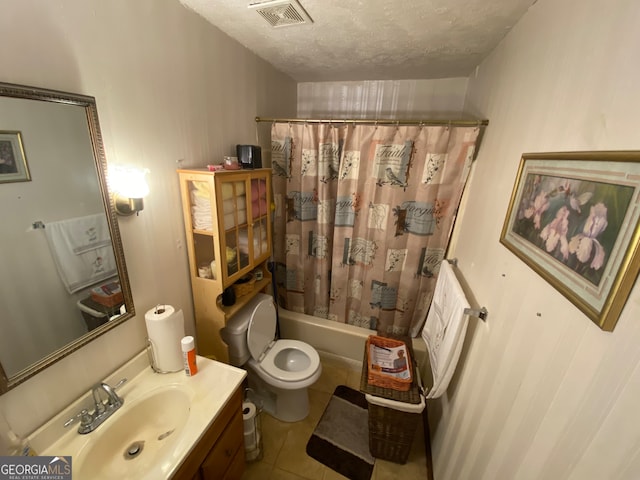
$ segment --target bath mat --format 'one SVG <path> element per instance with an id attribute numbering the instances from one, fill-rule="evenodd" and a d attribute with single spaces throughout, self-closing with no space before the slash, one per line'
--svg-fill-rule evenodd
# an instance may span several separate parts
<path id="1" fill-rule="evenodd" d="M 335 390 L 320 420 L 306 446 L 306 451 L 308 455 L 344 476 L 352 480 L 370 480 L 373 471 L 375 459 L 369 452 L 368 407 L 364 394 L 340 384 Z"/>

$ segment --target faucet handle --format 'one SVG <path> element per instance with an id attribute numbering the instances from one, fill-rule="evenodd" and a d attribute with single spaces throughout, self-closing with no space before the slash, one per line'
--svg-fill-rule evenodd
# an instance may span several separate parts
<path id="1" fill-rule="evenodd" d="M 88 426 L 92 423 L 93 419 L 91 415 L 86 408 L 82 410 L 82 411 L 66 421 L 64 424 L 65 428 L 73 424 L 76 420 L 80 419 L 80 428 Z"/>

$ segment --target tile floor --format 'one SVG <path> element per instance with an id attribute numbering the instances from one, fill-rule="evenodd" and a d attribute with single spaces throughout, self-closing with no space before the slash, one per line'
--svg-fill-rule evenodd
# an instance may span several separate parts
<path id="1" fill-rule="evenodd" d="M 310 414 L 304 421 L 293 423 L 280 422 L 266 413 L 262 414 L 261 422 L 263 434 L 263 457 L 261 461 L 248 463 L 242 480 L 337 480 L 346 478 L 308 456 L 305 451 L 307 442 L 316 426 L 336 386 L 341 384 L 359 390 L 362 363 L 326 354 L 320 354 L 323 370 L 321 377 L 309 390 L 310 406 Z M 428 479 L 423 429 L 418 427 L 408 461 L 404 466 L 383 460 L 376 459 L 372 480 L 403 479 Z"/>

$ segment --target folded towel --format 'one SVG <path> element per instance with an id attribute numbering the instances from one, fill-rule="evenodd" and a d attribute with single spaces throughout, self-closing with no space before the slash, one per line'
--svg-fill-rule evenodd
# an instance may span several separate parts
<path id="1" fill-rule="evenodd" d="M 198 197 L 206 199 L 208 201 L 210 197 L 209 183 L 205 181 L 193 181 L 192 184 L 192 190 L 191 188 L 192 198 Z"/>
<path id="2" fill-rule="evenodd" d="M 45 236 L 60 278 L 69 293 L 73 293 L 117 275 L 117 270 L 110 238 L 107 245 L 84 249 L 79 253 L 73 250 L 76 243 L 72 238 L 73 228 L 69 228 L 75 218 L 58 222 L 48 222 L 45 229 Z"/>
<path id="3" fill-rule="evenodd" d="M 235 201 L 231 198 L 223 200 L 223 208 L 224 214 L 232 213 L 236 210 L 246 210 L 246 195 L 241 195 L 236 197 Z"/>
<path id="4" fill-rule="evenodd" d="M 251 197 L 253 201 L 259 198 L 266 198 L 266 181 L 261 179 L 253 179 L 251 183 Z"/>
<path id="5" fill-rule="evenodd" d="M 237 219 L 238 223 L 236 223 L 236 217 L 234 213 L 224 215 L 224 223 L 225 229 L 227 229 L 240 225 L 247 223 L 247 217 L 246 210 L 238 210 L 237 213 Z"/>
<path id="6" fill-rule="evenodd" d="M 256 199 L 252 200 L 252 218 L 255 219 L 260 216 L 266 215 L 267 209 L 267 202 L 265 198 Z"/>
<path id="7" fill-rule="evenodd" d="M 469 304 L 450 264 L 446 261 L 442 261 L 431 306 L 422 333 L 422 337 L 426 343 L 429 355 L 434 383 L 426 398 L 436 398 L 442 395 L 446 390 L 457 365 L 466 333 L 468 318 L 464 311 Z"/>
<path id="8" fill-rule="evenodd" d="M 235 196 L 244 195 L 246 194 L 246 188 L 244 182 L 233 182 L 233 184 L 229 182 L 221 184 L 222 190 L 222 197 L 224 200 L 232 198 Z M 233 188 L 235 185 L 235 190 Z"/>

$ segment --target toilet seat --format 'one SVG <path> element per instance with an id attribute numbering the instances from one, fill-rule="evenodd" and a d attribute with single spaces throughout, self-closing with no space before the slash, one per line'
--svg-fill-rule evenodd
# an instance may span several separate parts
<path id="1" fill-rule="evenodd" d="M 263 372 L 273 378 L 285 382 L 302 382 L 313 376 L 319 371 L 320 361 L 317 351 L 311 346 L 302 341 L 285 339 L 274 341 L 276 329 L 276 322 L 277 318 L 273 300 L 265 295 L 268 299 L 257 304 L 249 322 L 247 330 L 247 345 L 252 358 Z M 289 363 L 297 364 L 298 370 L 285 369 L 278 366 Z"/>
<path id="2" fill-rule="evenodd" d="M 281 339 L 274 342 L 263 359 L 259 364 L 263 370 L 271 376 L 281 381 L 294 382 L 305 380 L 313 375 L 318 370 L 318 366 L 320 362 L 319 356 L 316 350 L 306 343 L 296 340 Z M 299 370 L 287 370 L 283 369 L 278 366 L 278 356 L 286 355 L 289 350 L 292 354 L 306 355 L 307 367 Z"/>

